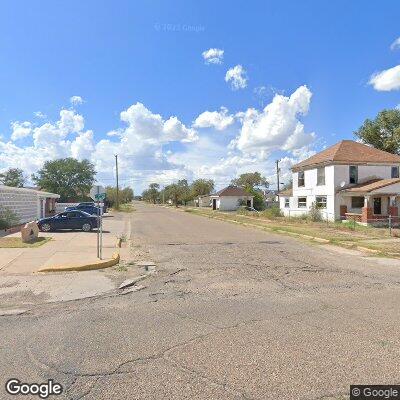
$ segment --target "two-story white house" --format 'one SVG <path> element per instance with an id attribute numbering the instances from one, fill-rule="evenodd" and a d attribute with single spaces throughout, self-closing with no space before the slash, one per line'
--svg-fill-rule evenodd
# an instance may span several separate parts
<path id="1" fill-rule="evenodd" d="M 400 180 L 399 176 L 400 156 L 376 149 L 372 147 L 350 140 L 344 140 L 297 164 L 292 167 L 293 189 L 280 192 L 279 200 L 281 209 L 285 216 L 298 216 L 309 211 L 313 203 L 321 210 L 322 217 L 330 220 L 351 219 L 364 223 L 368 223 L 390 216 L 398 220 L 399 216 L 398 205 L 400 201 Z"/>

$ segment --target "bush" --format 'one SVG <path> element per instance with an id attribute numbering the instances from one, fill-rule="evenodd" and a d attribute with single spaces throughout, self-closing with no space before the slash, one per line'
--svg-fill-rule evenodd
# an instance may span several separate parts
<path id="1" fill-rule="evenodd" d="M 7 208 L 0 207 L 0 229 L 7 229 L 19 223 L 19 219 L 18 217 L 14 212 Z"/>
<path id="2" fill-rule="evenodd" d="M 314 222 L 317 222 L 322 221 L 322 216 L 320 211 L 316 205 L 313 202 L 307 215 L 308 219 Z"/>
<path id="3" fill-rule="evenodd" d="M 261 213 L 262 216 L 271 219 L 277 218 L 283 216 L 282 212 L 278 206 L 275 205 L 271 207 L 266 209 L 263 211 Z"/>

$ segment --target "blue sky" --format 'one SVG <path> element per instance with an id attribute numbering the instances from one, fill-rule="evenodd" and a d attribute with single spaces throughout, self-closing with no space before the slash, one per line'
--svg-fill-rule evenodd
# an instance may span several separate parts
<path id="1" fill-rule="evenodd" d="M 152 180 L 166 184 L 180 178 L 213 178 L 220 187 L 241 172 L 259 170 L 273 181 L 274 160 L 281 157 L 284 176 L 292 163 L 342 139 L 349 139 L 365 118 L 373 118 L 382 108 L 395 108 L 399 103 L 400 71 L 393 69 L 400 64 L 400 46 L 392 45 L 399 36 L 400 6 L 397 1 L 285 1 L 255 1 L 246 3 L 226 1 L 87 1 L 44 2 L 7 1 L 2 3 L 0 15 L 0 170 L 19 165 L 29 175 L 40 167 L 44 160 L 68 156 L 92 159 L 96 165 L 99 181 L 110 185 L 113 181 L 113 153 L 118 153 L 121 160 L 121 181 L 139 192 Z M 202 54 L 210 49 L 218 49 L 216 63 L 208 62 Z M 371 82 L 371 75 L 384 72 Z"/>

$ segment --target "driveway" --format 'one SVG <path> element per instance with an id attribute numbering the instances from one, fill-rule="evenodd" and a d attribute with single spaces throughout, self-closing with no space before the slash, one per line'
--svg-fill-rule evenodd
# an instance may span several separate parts
<path id="1" fill-rule="evenodd" d="M 69 300 L 97 295 L 114 289 L 116 284 L 110 275 L 110 271 L 96 271 L 76 273 L 36 273 L 40 268 L 60 265 L 62 266 L 88 264 L 97 262 L 97 232 L 67 231 L 48 232 L 39 234 L 44 237 L 51 237 L 50 241 L 39 247 L 31 248 L 0 248 L 0 313 L 15 309 L 28 308 L 37 303 Z M 103 260 L 110 259 L 116 250 L 115 246 L 118 237 L 128 234 L 130 227 L 130 217 L 123 214 L 111 214 L 104 217 L 103 252 Z M 20 232 L 9 236 L 20 237 Z"/>
<path id="2" fill-rule="evenodd" d="M 164 208 L 138 203 L 132 217 L 131 247 L 136 249 L 138 258 L 153 260 L 157 265 L 157 274 L 144 281 L 146 289 L 121 296 L 79 300 L 64 304 L 40 305 L 23 315 L 2 317 L 0 325 L 0 371 L 2 377 L 17 377 L 26 382 L 45 381 L 50 377 L 65 386 L 61 398 L 75 399 L 347 399 L 350 384 L 381 384 L 398 382 L 400 282 L 400 265 L 398 261 L 361 256 L 351 251 L 301 242 L 290 238 Z"/>

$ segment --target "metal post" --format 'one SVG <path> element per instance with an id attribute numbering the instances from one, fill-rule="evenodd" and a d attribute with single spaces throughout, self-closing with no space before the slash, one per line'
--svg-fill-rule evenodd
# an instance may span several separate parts
<path id="1" fill-rule="evenodd" d="M 116 176 L 116 207 L 118 210 L 119 206 L 119 184 L 118 167 L 118 156 L 116 153 L 115 158 Z"/>
<path id="2" fill-rule="evenodd" d="M 97 214 L 98 212 L 97 219 L 97 258 L 100 258 L 100 238 L 99 223 L 100 225 L 99 217 L 99 213 L 100 209 L 99 205 L 99 201 L 97 201 L 97 205 L 98 209 Z"/>
<path id="3" fill-rule="evenodd" d="M 100 218 L 100 257 L 100 261 L 102 258 L 102 239 L 103 233 L 102 220 L 103 210 L 99 208 Z"/>

